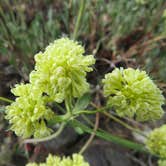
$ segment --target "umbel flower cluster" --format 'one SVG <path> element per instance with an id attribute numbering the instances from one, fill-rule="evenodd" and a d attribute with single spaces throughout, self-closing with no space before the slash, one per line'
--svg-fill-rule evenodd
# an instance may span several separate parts
<path id="1" fill-rule="evenodd" d="M 163 111 L 161 107 L 161 106 L 164 102 L 164 98 L 159 89 L 148 76 L 145 71 L 141 71 L 138 69 L 135 70 L 131 68 L 126 69 L 120 68 L 121 69 L 116 69 L 111 73 L 109 73 L 105 75 L 105 79 L 103 79 L 104 89 L 104 93 L 105 97 L 108 97 L 107 106 L 115 109 L 115 110 L 120 117 L 125 117 L 127 116 L 131 118 L 136 116 L 136 120 L 141 121 L 151 120 L 158 119 L 163 115 Z"/>
<path id="2" fill-rule="evenodd" d="M 48 107 L 48 103 L 53 102 L 57 102 L 59 103 L 67 100 L 71 102 L 72 99 L 81 97 L 83 94 L 89 90 L 89 84 L 87 83 L 86 76 L 87 72 L 93 71 L 91 65 L 95 64 L 95 60 L 92 55 L 88 55 L 84 56 L 84 48 L 76 42 L 67 38 L 62 38 L 57 40 L 56 40 L 47 47 L 43 53 L 41 52 L 35 55 L 35 59 L 36 63 L 35 68 L 30 74 L 30 83 L 15 85 L 17 86 L 10 91 L 18 98 L 11 105 L 6 107 L 6 117 L 11 125 L 11 129 L 19 136 L 25 138 L 33 136 L 37 138 L 47 136 L 51 134 L 51 129 L 47 127 L 46 122 L 57 115 Z"/>
<path id="3" fill-rule="evenodd" d="M 83 47 L 76 42 L 72 41 L 67 38 L 61 38 L 63 39 L 56 40 L 51 44 L 47 47 L 44 53 L 41 52 L 36 55 L 35 54 L 35 59 L 36 63 L 35 70 L 31 72 L 30 77 L 30 83 L 31 83 L 35 86 L 37 86 L 44 92 L 48 95 L 50 99 L 59 103 L 66 99 L 67 98 L 78 98 L 82 96 L 83 94 L 89 90 L 89 85 L 86 80 L 86 76 L 87 72 L 89 72 L 93 70 L 90 66 L 95 63 L 95 58 L 91 55 L 83 56 L 83 55 L 85 51 Z"/>
<path id="4" fill-rule="evenodd" d="M 49 135 L 51 131 L 46 125 L 45 121 L 51 119 L 54 115 L 54 114 L 51 109 L 49 109 L 46 105 L 46 99 L 42 96 L 42 92 L 39 88 L 34 86 L 31 84 L 19 84 L 21 85 L 16 85 L 16 87 L 11 90 L 12 93 L 16 96 L 17 96 L 16 100 L 11 105 L 6 107 L 7 111 L 6 119 L 9 119 L 9 123 L 12 124 L 11 129 L 12 130 L 17 134 L 15 135 L 21 136 L 24 138 L 31 137 L 29 136 L 34 135 L 34 137 L 43 137 Z"/>
<path id="5" fill-rule="evenodd" d="M 147 147 L 151 153 L 159 156 L 162 158 L 165 158 L 166 159 L 166 125 L 164 125 L 159 128 L 154 129 L 149 135 L 146 143 Z M 163 161 L 165 164 L 166 162 L 165 160 L 165 162 Z"/>
<path id="6" fill-rule="evenodd" d="M 84 160 L 83 156 L 78 154 L 74 154 L 73 153 L 72 158 L 68 157 L 64 157 L 61 159 L 60 157 L 54 156 L 50 154 L 47 158 L 45 163 L 39 163 L 41 164 L 34 163 L 30 163 L 25 166 L 89 166 L 89 164 L 85 161 Z"/>

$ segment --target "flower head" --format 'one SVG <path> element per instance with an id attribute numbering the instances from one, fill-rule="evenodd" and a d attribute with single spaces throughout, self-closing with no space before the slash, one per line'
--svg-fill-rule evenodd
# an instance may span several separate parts
<path id="1" fill-rule="evenodd" d="M 42 92 L 38 88 L 33 86 L 30 84 L 19 84 L 21 85 L 16 85 L 16 87 L 11 90 L 14 95 L 18 96 L 15 101 L 10 105 L 6 107 L 6 119 L 8 119 L 10 124 L 11 124 L 11 130 L 12 130 L 17 134 L 15 135 L 22 136 L 24 139 L 33 135 L 35 137 L 43 137 L 49 135 L 51 131 L 51 129 L 46 126 L 46 121 L 51 119 L 54 114 L 51 110 L 52 109 L 47 108 L 46 103 L 46 99 L 42 96 Z"/>
<path id="2" fill-rule="evenodd" d="M 30 163 L 25 166 L 88 166 L 90 165 L 86 162 L 84 160 L 83 156 L 82 156 L 78 154 L 74 154 L 73 153 L 72 158 L 68 157 L 64 157 L 61 159 L 60 157 L 54 156 L 50 154 L 47 158 L 46 161 L 46 163 L 39 163 L 41 164 L 31 163 Z"/>
<path id="3" fill-rule="evenodd" d="M 166 158 L 166 125 L 164 125 L 159 128 L 154 129 L 149 135 L 146 143 L 147 147 L 151 153 L 152 153 L 161 157 L 162 158 Z"/>
<path id="4" fill-rule="evenodd" d="M 105 75 L 105 79 L 103 79 L 104 89 L 104 93 L 105 97 L 108 97 L 108 101 L 107 103 L 108 107 L 114 108 L 118 115 L 122 117 L 128 116 L 129 117 L 136 117 L 136 119 L 140 121 L 144 121 L 153 119 L 157 119 L 161 117 L 163 113 L 161 106 L 164 102 L 164 98 L 161 92 L 153 82 L 148 76 L 145 71 L 141 71 L 138 69 L 135 70 L 131 68 L 125 69 L 121 68 L 121 69 L 116 68 L 112 73 L 109 73 Z"/>
<path id="5" fill-rule="evenodd" d="M 35 58 L 36 64 L 35 69 L 30 75 L 30 82 L 36 86 L 41 87 L 39 88 L 49 96 L 51 100 L 53 100 L 57 102 L 62 102 L 65 98 L 69 97 L 72 98 L 76 98 L 81 97 L 84 93 L 88 91 L 89 87 L 89 85 L 86 80 L 86 73 L 92 71 L 92 67 L 89 67 L 96 62 L 92 55 L 83 56 L 84 52 L 84 48 L 76 42 L 67 38 L 62 38 L 57 40 L 56 40 L 52 43 L 46 48 L 45 52 L 41 52 L 36 55 L 35 54 Z"/>

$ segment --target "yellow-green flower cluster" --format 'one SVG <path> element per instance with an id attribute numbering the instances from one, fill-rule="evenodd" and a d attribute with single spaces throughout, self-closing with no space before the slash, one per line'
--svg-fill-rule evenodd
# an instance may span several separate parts
<path id="1" fill-rule="evenodd" d="M 11 128 L 10 129 L 14 131 L 17 134 L 15 135 L 22 136 L 24 139 L 33 135 L 35 137 L 43 137 L 49 135 L 51 131 L 52 130 L 48 128 L 45 123 L 46 120 L 50 120 L 54 114 L 53 113 L 50 109 L 46 107 L 46 101 L 44 97 L 42 96 L 42 92 L 36 87 L 30 84 L 19 84 L 21 85 L 16 85 L 16 87 L 12 89 L 12 93 L 16 96 L 17 96 L 16 101 L 14 102 L 10 105 L 6 107 L 6 119 L 8 119 L 10 124 L 11 124 Z"/>
<path id="2" fill-rule="evenodd" d="M 159 128 L 154 129 L 149 135 L 146 143 L 147 147 L 151 153 L 152 153 L 161 157 L 161 158 L 165 158 L 166 160 L 166 125 L 164 125 Z"/>
<path id="3" fill-rule="evenodd" d="M 39 163 L 41 164 L 34 163 L 30 163 L 25 166 L 89 166 L 89 164 L 84 160 L 83 156 L 82 156 L 78 154 L 74 154 L 73 153 L 72 158 L 68 157 L 64 157 L 61 159 L 60 157 L 54 156 L 50 154 L 47 158 L 46 161 L 46 163 Z"/>
<path id="4" fill-rule="evenodd" d="M 162 159 L 158 161 L 158 166 L 166 166 L 166 159 L 164 160 L 162 160 Z"/>
<path id="5" fill-rule="evenodd" d="M 138 69 L 135 70 L 131 68 L 125 69 L 121 68 L 121 69 L 116 68 L 112 73 L 109 73 L 105 75 L 105 79 L 103 79 L 104 89 L 104 93 L 105 97 L 109 97 L 107 103 L 108 107 L 114 108 L 118 115 L 122 117 L 126 117 L 127 116 L 131 118 L 136 116 L 136 119 L 140 121 L 144 121 L 154 119 L 158 119 L 163 115 L 163 111 L 161 107 L 161 106 L 164 102 L 164 98 L 161 92 L 153 82 L 148 76 L 145 71 L 141 71 Z"/>
<path id="6" fill-rule="evenodd" d="M 36 63 L 35 68 L 30 74 L 30 83 L 26 84 L 21 84 L 12 89 L 12 93 L 17 96 L 16 101 L 11 104 L 11 105 L 6 107 L 6 117 L 11 125 L 11 129 L 17 134 L 15 135 L 21 136 L 25 138 L 33 136 L 36 137 L 44 137 L 50 135 L 51 129 L 47 127 L 46 122 L 51 119 L 55 115 L 52 110 L 48 106 L 48 102 L 62 102 L 65 100 L 69 100 L 80 97 L 89 90 L 89 84 L 87 83 L 86 76 L 87 72 L 93 71 L 90 65 L 95 64 L 95 60 L 92 55 L 84 56 L 84 48 L 76 42 L 67 38 L 60 38 L 62 39 L 55 40 L 54 43 L 50 44 L 43 53 L 41 52 L 35 55 L 35 59 Z"/>
<path id="7" fill-rule="evenodd" d="M 35 69 L 30 75 L 30 82 L 36 86 L 40 87 L 40 88 L 44 92 L 53 100 L 60 103 L 61 102 L 65 99 L 68 98 L 78 98 L 82 96 L 83 94 L 89 90 L 89 84 L 87 83 L 86 76 L 87 72 L 88 72 L 92 71 L 92 67 L 89 67 L 96 62 L 92 55 L 83 56 L 85 55 L 83 55 L 85 51 L 83 47 L 76 42 L 72 41 L 67 38 L 61 38 L 63 39 L 56 40 L 46 48 L 45 52 L 41 52 L 36 55 L 35 54 L 35 58 L 36 64 Z"/>

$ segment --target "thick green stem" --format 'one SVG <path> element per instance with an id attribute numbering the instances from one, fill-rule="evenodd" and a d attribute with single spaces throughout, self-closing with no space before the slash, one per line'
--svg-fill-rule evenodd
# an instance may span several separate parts
<path id="1" fill-rule="evenodd" d="M 133 149 L 137 151 L 145 152 L 148 153 L 148 152 L 144 146 L 143 144 L 136 143 L 125 139 L 111 134 L 101 129 L 99 129 L 95 132 L 96 136 L 97 136 L 105 140 L 110 141 L 116 144 L 121 145 L 128 148 Z M 93 131 L 93 129 L 92 129 L 86 125 L 85 125 L 77 120 L 73 119 L 72 121 L 69 121 L 69 125 L 70 125 L 75 128 L 76 127 L 77 127 L 81 128 L 84 132 L 89 133 L 91 134 Z M 63 108 L 59 106 L 63 113 L 64 109 Z M 102 113 L 102 111 L 105 109 L 100 109 Z"/>
<path id="2" fill-rule="evenodd" d="M 110 141 L 116 144 L 121 145 L 128 148 L 136 150 L 136 151 L 145 152 L 147 153 L 148 152 L 145 148 L 143 144 L 136 143 L 125 139 L 117 136 L 115 136 L 101 129 L 99 129 L 95 132 L 96 136 L 97 136 L 105 140 Z M 77 120 L 73 120 L 72 122 L 69 122 L 70 125 L 74 127 L 80 127 L 84 132 L 89 133 L 91 134 L 93 131 L 94 130 L 90 128 Z"/>
<path id="3" fill-rule="evenodd" d="M 65 106 L 68 113 L 68 114 L 72 115 L 72 112 L 73 108 L 71 96 L 68 96 L 65 100 Z"/>
<path id="4" fill-rule="evenodd" d="M 48 141 L 54 138 L 55 138 L 61 134 L 66 124 L 67 123 L 62 123 L 59 129 L 53 134 L 49 136 L 44 138 L 34 139 L 28 139 L 23 141 L 23 143 L 36 143 Z"/>
<path id="5" fill-rule="evenodd" d="M 75 29 L 74 27 L 73 39 L 77 39 L 79 28 L 80 28 L 81 20 L 82 17 L 84 12 L 86 0 L 81 0 L 80 5 L 80 6 L 77 19 L 76 22 Z"/>

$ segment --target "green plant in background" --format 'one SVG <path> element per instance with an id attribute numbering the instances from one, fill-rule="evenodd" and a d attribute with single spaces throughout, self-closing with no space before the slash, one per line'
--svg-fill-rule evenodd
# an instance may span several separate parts
<path id="1" fill-rule="evenodd" d="M 142 4 L 143 5 L 149 1 L 145 0 L 135 0 L 138 4 Z"/>
<path id="2" fill-rule="evenodd" d="M 31 163 L 30 163 L 25 166 L 89 166 L 89 164 L 88 163 L 84 161 L 83 156 L 82 156 L 78 154 L 74 154 L 73 153 L 72 158 L 68 157 L 64 157 L 61 159 L 60 157 L 54 156 L 52 156 L 51 154 L 47 157 L 46 162 L 47 163 L 39 163 L 41 164 Z"/>
<path id="3" fill-rule="evenodd" d="M 159 9 L 163 6 L 165 1 L 161 0 L 157 1 L 149 0 L 138 0 L 128 1 L 126 4 L 126 1 L 121 0 L 117 1 L 111 0 L 107 3 L 104 3 L 104 1 L 98 0 L 98 4 L 97 9 L 101 12 L 107 14 L 108 20 L 106 26 L 104 23 L 103 25 L 108 27 L 110 29 L 111 35 L 111 40 L 115 38 L 120 37 L 126 36 L 126 35 L 131 33 L 133 30 L 141 28 L 145 31 L 147 31 L 151 30 L 155 33 L 157 33 L 158 32 L 153 29 L 154 24 L 154 20 L 158 15 L 158 9 Z M 103 15 L 100 15 L 99 19 L 103 19 L 102 18 Z M 161 21 L 161 17 L 160 19 L 157 21 Z M 102 4 L 105 6 L 100 6 Z M 164 30 L 163 26 L 161 28 Z"/>
<path id="4" fill-rule="evenodd" d="M 146 59 L 145 62 L 147 71 L 151 72 L 152 70 L 154 73 L 155 78 L 163 82 L 165 82 L 166 78 L 165 72 L 166 72 L 165 62 L 166 58 L 166 53 L 164 41 L 160 41 L 160 43 L 153 43 L 151 47 L 153 47 L 148 51 L 147 51 L 143 57 Z M 160 36 L 157 36 L 156 34 L 156 38 L 153 40 L 157 39 L 161 39 L 159 38 L 164 37 L 166 36 L 166 16 L 165 11 L 166 11 L 165 9 L 162 13 L 161 17 L 161 21 L 159 22 L 157 30 L 158 30 L 158 33 L 160 33 Z M 155 64 L 157 65 L 154 65 Z"/>
<path id="5" fill-rule="evenodd" d="M 60 34 L 60 23 L 61 19 L 60 17 L 60 13 L 55 15 L 55 12 L 51 6 L 49 6 L 50 2 L 48 0 L 44 0 L 43 3 L 48 5 L 48 9 L 44 12 L 38 7 L 34 10 L 30 10 L 30 6 L 33 5 L 38 6 L 38 1 L 37 5 L 30 1 L 12 1 L 12 6 L 9 0 L 5 0 L 0 2 L 0 18 L 1 16 L 0 25 L 0 54 L 4 56 L 9 57 L 10 62 L 17 68 L 21 64 L 23 68 L 24 72 L 28 73 L 32 68 L 31 60 L 36 52 L 47 44 L 55 38 L 57 38 Z M 5 13 L 7 9 L 9 12 Z"/>
<path id="6" fill-rule="evenodd" d="M 145 71 L 136 70 L 131 68 L 125 69 L 122 68 L 118 69 L 117 68 L 111 73 L 106 74 L 103 80 L 104 86 L 104 95 L 108 98 L 107 105 L 98 107 L 94 104 L 91 105 L 95 108 L 91 110 L 86 109 L 89 104 L 90 100 L 86 93 L 90 91 L 88 83 L 86 79 L 87 72 L 93 71 L 91 66 L 96 62 L 92 55 L 84 55 L 84 48 L 76 42 L 67 38 L 61 38 L 50 44 L 43 53 L 41 52 L 35 55 L 36 64 L 34 69 L 30 74 L 30 83 L 16 85 L 11 91 L 16 96 L 16 100 L 6 107 L 6 118 L 11 125 L 11 129 L 19 136 L 26 138 L 33 136 L 35 138 L 25 140 L 24 143 L 33 143 L 47 141 L 57 137 L 63 130 L 68 123 L 73 127 L 92 134 L 92 139 L 94 136 L 94 132 L 98 136 L 104 139 L 109 140 L 136 150 L 145 151 L 149 150 L 153 154 L 159 155 L 162 159 L 165 158 L 166 151 L 165 146 L 165 128 L 164 126 L 159 129 L 154 130 L 147 139 L 147 149 L 144 148 L 143 145 L 132 142 L 119 137 L 117 137 L 100 129 L 95 125 L 94 131 L 86 125 L 80 122 L 76 118 L 80 115 L 85 114 L 98 114 L 99 112 L 105 115 L 131 130 L 140 134 L 144 134 L 138 129 L 133 128 L 123 121 L 118 117 L 127 117 L 133 118 L 136 115 L 136 119 L 141 121 L 154 120 L 159 118 L 163 115 L 163 111 L 161 107 L 164 103 L 164 98 L 161 92 L 148 76 Z M 51 108 L 51 104 L 56 104 L 58 108 L 62 111 L 61 115 Z M 91 142 L 90 140 L 82 148 L 80 151 L 80 155 L 85 151 Z M 113 107 L 119 116 L 116 117 L 108 111 Z M 59 159 L 61 158 L 53 158 L 49 157 L 47 162 L 55 159 L 59 162 L 64 162 Z M 58 124 L 57 130 L 55 133 L 52 127 L 54 124 Z M 65 104 L 65 108 L 63 108 L 58 104 L 64 102 Z M 66 159 L 67 161 L 72 163 L 72 160 Z M 80 165 L 83 160 L 80 157 Z M 155 143 L 155 140 L 157 136 L 159 137 Z"/>
<path id="7" fill-rule="evenodd" d="M 91 43 L 88 47 L 92 52 L 93 48 L 96 54 L 100 46 L 104 48 L 112 51 L 117 55 L 122 51 L 119 47 L 116 41 L 131 34 L 140 30 L 139 32 L 135 34 L 131 41 L 139 41 L 139 36 L 144 33 L 145 41 L 152 37 L 160 36 L 165 34 L 165 22 L 162 16 L 165 4 L 165 0 L 135 0 L 131 1 L 117 0 L 119 1 L 111 0 L 105 2 L 105 0 L 90 0 L 92 1 L 83 0 L 79 1 L 75 0 L 71 0 L 57 1 L 54 3 L 49 0 L 40 0 L 35 2 L 31 1 L 17 1 L 1 0 L 0 5 L 0 54 L 9 58 L 11 62 L 17 69 L 21 67 L 24 73 L 29 74 L 33 66 L 32 61 L 33 55 L 40 50 L 46 45 L 62 34 L 65 34 L 76 39 L 82 37 L 80 38 L 86 40 Z M 165 69 L 164 65 L 161 65 L 159 69 L 159 73 L 164 73 Z M 163 49 L 159 49 L 159 53 L 163 53 Z M 147 59 L 150 55 L 146 51 Z M 159 76 L 164 80 L 163 74 Z M 18 70 L 23 76 L 25 75 Z M 32 10 L 31 6 L 35 6 Z M 93 47 L 97 44 L 97 48 Z"/>

